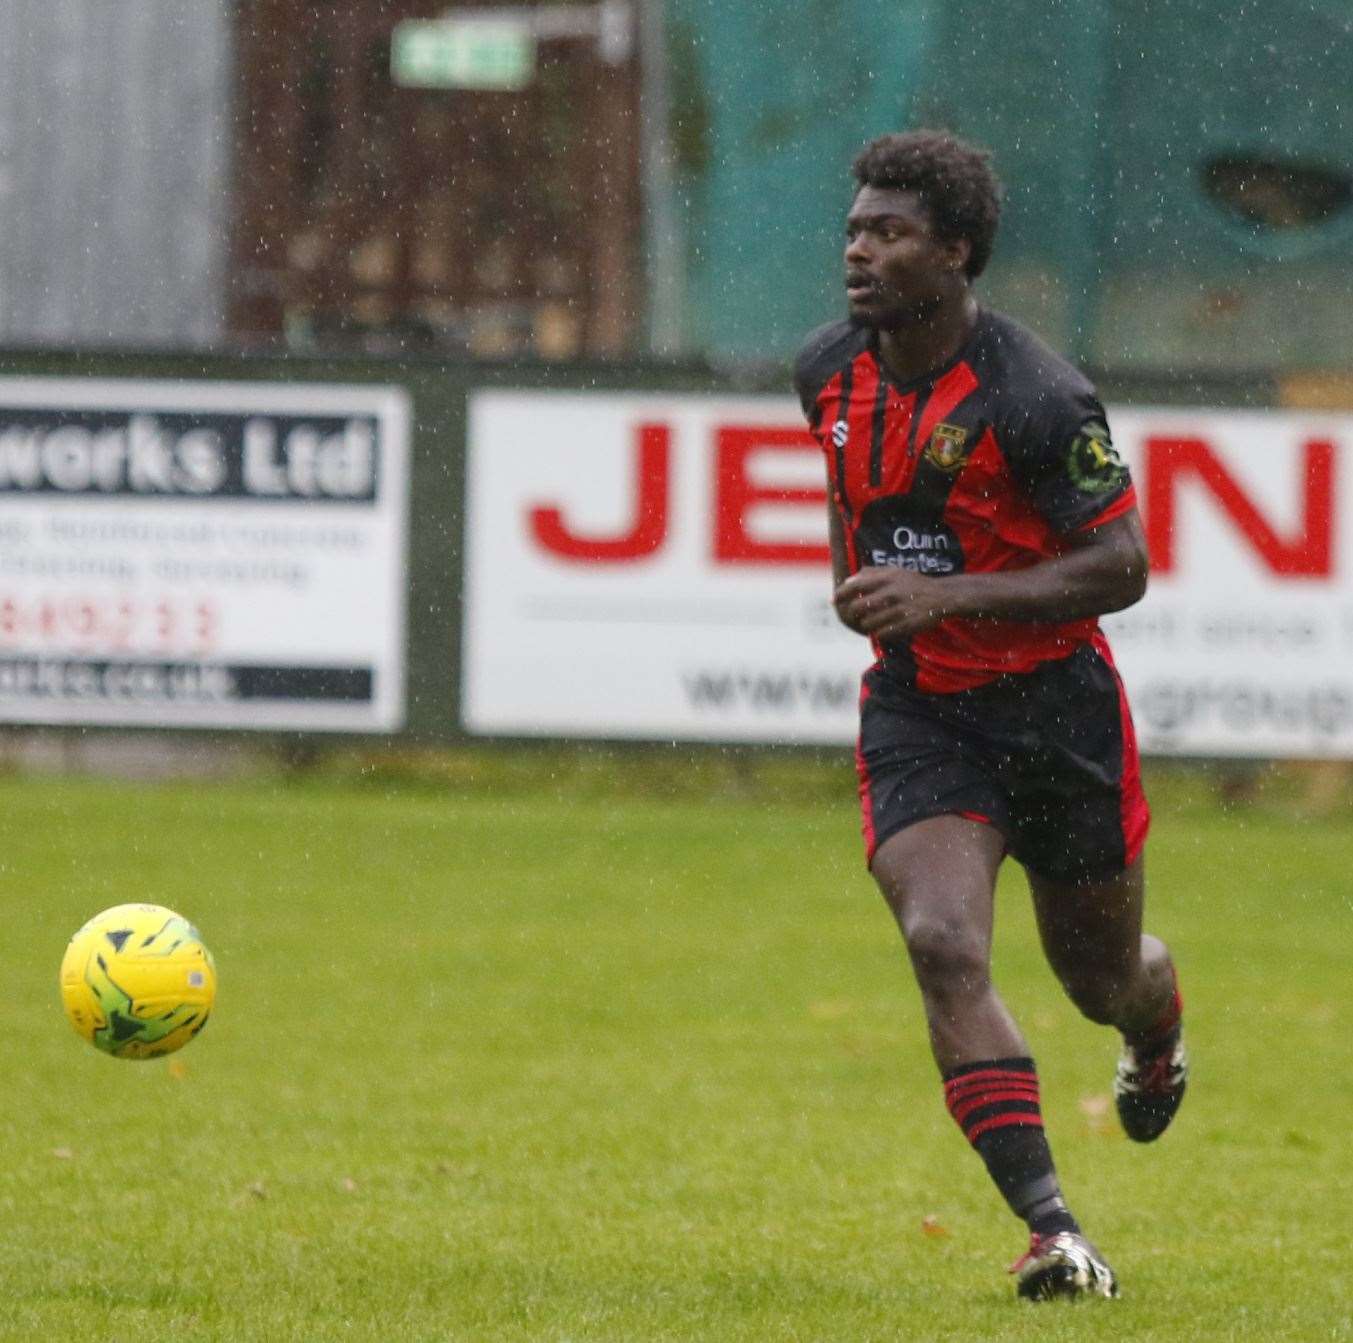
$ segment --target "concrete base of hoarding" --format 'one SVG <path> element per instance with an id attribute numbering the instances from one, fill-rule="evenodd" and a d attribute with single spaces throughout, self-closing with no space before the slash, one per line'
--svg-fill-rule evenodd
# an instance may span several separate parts
<path id="1" fill-rule="evenodd" d="M 75 729 L 24 728 L 0 728 L 0 771 L 11 773 L 54 774 L 84 774 L 142 780 L 193 778 L 215 779 L 241 777 L 257 772 L 267 754 L 257 741 L 234 741 L 142 733 L 92 732 Z"/>

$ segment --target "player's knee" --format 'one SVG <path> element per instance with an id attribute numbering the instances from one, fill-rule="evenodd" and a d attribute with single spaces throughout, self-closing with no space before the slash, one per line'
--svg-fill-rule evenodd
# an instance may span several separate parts
<path id="1" fill-rule="evenodd" d="M 917 980 L 923 992 L 930 997 L 958 997 L 984 992 L 990 984 L 989 954 L 984 939 L 976 935 L 960 921 L 928 916 L 904 921 L 902 930 Z"/>

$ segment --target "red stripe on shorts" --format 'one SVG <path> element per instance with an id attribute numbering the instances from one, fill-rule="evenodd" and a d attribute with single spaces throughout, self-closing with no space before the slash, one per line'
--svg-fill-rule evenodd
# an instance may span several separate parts
<path id="1" fill-rule="evenodd" d="M 1135 861 L 1142 851 L 1149 827 L 1150 814 L 1141 783 L 1139 752 L 1131 713 L 1124 686 L 1116 668 L 1109 644 L 1102 631 L 1097 631 L 1092 638 L 1092 645 L 1108 666 L 1114 678 L 1118 693 L 1122 742 L 1122 771 L 1120 779 L 1120 807 L 1126 866 Z"/>
<path id="2" fill-rule="evenodd" d="M 872 784 L 863 754 L 861 733 L 856 742 L 855 761 L 862 814 L 862 829 L 866 852 L 866 864 L 872 864 L 877 842 L 873 817 Z M 861 715 L 870 695 L 868 683 L 862 680 L 859 699 Z"/>

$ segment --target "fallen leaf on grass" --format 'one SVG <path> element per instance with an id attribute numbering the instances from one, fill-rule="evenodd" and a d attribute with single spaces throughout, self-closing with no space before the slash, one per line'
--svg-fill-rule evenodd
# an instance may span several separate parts
<path id="1" fill-rule="evenodd" d="M 924 1216 L 921 1222 L 921 1230 L 925 1236 L 933 1238 L 944 1238 L 951 1234 L 934 1213 Z"/>
<path id="2" fill-rule="evenodd" d="M 1117 1125 L 1111 1121 L 1111 1102 L 1109 1097 L 1104 1095 L 1083 1096 L 1078 1103 L 1078 1107 L 1085 1119 L 1087 1129 L 1091 1134 L 1102 1137 L 1110 1137 L 1117 1136 L 1119 1132 Z"/>

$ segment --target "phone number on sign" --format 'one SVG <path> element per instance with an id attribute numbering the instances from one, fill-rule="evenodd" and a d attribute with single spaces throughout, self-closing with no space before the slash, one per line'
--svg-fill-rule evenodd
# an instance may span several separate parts
<path id="1" fill-rule="evenodd" d="M 78 594 L 32 598 L 0 593 L 0 648 L 27 650 L 77 649 L 116 652 L 183 652 L 199 655 L 211 654 L 217 644 L 220 619 L 217 604 L 210 599 L 99 597 Z"/>

